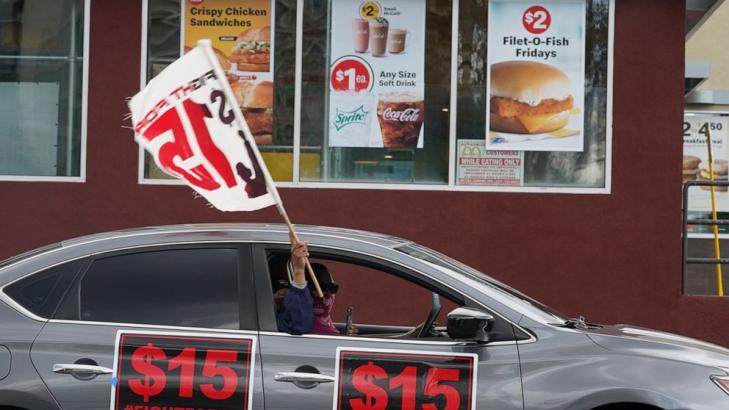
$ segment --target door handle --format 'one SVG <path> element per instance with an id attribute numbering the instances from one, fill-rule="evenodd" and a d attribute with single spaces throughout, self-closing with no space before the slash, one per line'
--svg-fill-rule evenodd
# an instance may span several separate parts
<path id="1" fill-rule="evenodd" d="M 95 375 L 108 374 L 114 373 L 112 369 L 106 367 L 93 365 L 75 364 L 54 364 L 52 370 L 54 373 L 65 374 L 91 374 Z"/>
<path id="2" fill-rule="evenodd" d="M 327 383 L 334 382 L 335 378 L 332 376 L 324 375 L 316 373 L 290 372 L 282 372 L 274 375 L 274 380 L 280 382 L 305 383 Z"/>

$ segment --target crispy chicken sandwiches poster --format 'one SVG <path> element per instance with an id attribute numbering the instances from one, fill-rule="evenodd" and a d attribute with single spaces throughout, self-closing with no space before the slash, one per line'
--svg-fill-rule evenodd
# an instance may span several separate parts
<path id="1" fill-rule="evenodd" d="M 210 39 L 217 57 L 228 78 L 245 118 L 258 145 L 273 144 L 273 88 L 274 0 L 183 0 L 181 4 L 182 10 L 182 52 L 184 53 L 195 47 L 199 39 Z"/>
<path id="2" fill-rule="evenodd" d="M 331 24 L 329 86 L 328 144 L 332 147 L 423 148 L 423 125 L 425 117 L 424 95 L 425 41 L 426 3 L 421 0 L 384 0 L 376 1 L 332 0 L 331 5 Z"/>
<path id="3" fill-rule="evenodd" d="M 550 1 L 490 0 L 488 14 L 488 35 L 489 41 L 488 66 L 489 101 L 487 107 L 487 149 L 530 151 L 583 151 L 583 136 L 585 56 L 585 27 L 586 5 L 585 0 L 554 0 Z"/>

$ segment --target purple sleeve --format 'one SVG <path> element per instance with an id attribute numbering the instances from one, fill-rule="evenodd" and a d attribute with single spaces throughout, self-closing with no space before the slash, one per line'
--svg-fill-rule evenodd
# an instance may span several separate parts
<path id="1" fill-rule="evenodd" d="M 278 314 L 277 319 L 278 330 L 285 332 L 298 335 L 312 332 L 313 324 L 313 312 L 312 308 L 313 304 L 312 298 L 310 292 L 307 288 L 301 289 L 292 286 L 288 291 L 283 301 L 283 311 Z"/>

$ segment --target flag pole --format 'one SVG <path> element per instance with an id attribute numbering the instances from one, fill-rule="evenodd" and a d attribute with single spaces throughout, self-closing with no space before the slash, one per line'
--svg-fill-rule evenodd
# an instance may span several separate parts
<path id="1" fill-rule="evenodd" d="M 283 218 L 295 242 L 300 243 L 300 241 L 293 225 L 289 219 L 272 178 L 263 160 L 248 126 L 240 110 L 226 76 L 216 56 L 213 54 L 211 41 L 207 39 L 198 40 L 197 45 L 203 49 L 204 53 L 214 70 L 215 75 L 221 84 L 226 98 L 232 106 L 237 124 L 242 131 L 244 137 L 248 142 L 257 162 L 262 165 L 260 169 L 268 190 L 274 199 L 278 212 Z M 323 297 L 323 293 L 308 258 L 306 258 L 306 269 L 314 286 L 316 293 L 319 297 Z"/>

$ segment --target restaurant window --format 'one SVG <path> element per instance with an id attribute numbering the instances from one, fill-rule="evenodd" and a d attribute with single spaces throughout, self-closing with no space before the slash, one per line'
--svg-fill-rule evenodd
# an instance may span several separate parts
<path id="1" fill-rule="evenodd" d="M 606 188 L 606 158 L 609 110 L 608 87 L 610 4 L 608 0 L 570 0 L 546 2 L 544 8 L 527 1 L 482 0 L 461 2 L 459 17 L 458 113 L 456 157 L 454 161 L 457 186 Z M 543 129 L 525 129 L 524 121 L 560 118 L 560 114 L 549 110 L 545 100 L 564 113 L 564 124 L 545 124 Z M 510 89 L 499 81 L 511 81 L 512 85 L 524 82 L 524 87 L 514 86 Z M 530 93 L 541 101 L 520 101 Z M 518 72 L 532 76 L 532 83 L 523 77 L 516 77 Z M 564 96 L 572 101 L 567 105 L 559 106 Z M 486 90 L 491 70 L 490 95 Z M 508 111 L 504 117 L 497 117 L 500 111 Z M 508 77 L 507 72 L 513 73 L 513 78 Z"/>
<path id="2" fill-rule="evenodd" d="M 0 113 L 0 179 L 11 180 L 16 179 L 77 180 L 83 176 L 84 113 L 85 19 L 87 4 L 82 0 L 0 0 L 0 98 L 4 108 Z"/>
<path id="3" fill-rule="evenodd" d="M 250 127 L 259 128 L 261 109 L 251 111 L 243 101 L 260 82 L 272 81 L 272 136 L 258 145 L 274 178 L 285 186 L 359 188 L 399 188 L 493 191 L 608 193 L 611 129 L 610 75 L 613 4 L 608 0 L 554 0 L 537 4 L 520 0 L 393 0 L 367 1 L 323 0 L 249 0 L 231 12 L 227 0 L 207 0 L 204 9 L 188 0 L 148 0 L 146 78 L 150 78 L 180 55 L 180 44 L 192 45 L 191 32 L 200 38 L 225 39 L 217 48 L 234 90 L 245 89 L 237 94 Z M 227 27 L 247 26 L 259 28 L 271 24 L 271 75 L 250 79 L 251 66 L 239 56 L 249 30 Z M 271 11 L 270 23 L 234 12 L 239 9 Z M 146 156 L 144 179 L 165 178 Z M 533 83 L 515 87 L 529 77 Z"/>
<path id="4" fill-rule="evenodd" d="M 260 1 L 209 1 L 205 3 L 176 0 L 147 0 L 147 54 L 144 78 L 148 81 L 158 74 L 200 38 L 211 38 L 221 65 L 228 75 L 229 81 L 258 145 L 264 160 L 274 180 L 280 182 L 293 181 L 293 121 L 296 20 L 296 0 Z M 149 154 L 143 153 L 144 179 L 175 181 L 159 169 Z M 208 23 L 213 24 L 220 21 L 233 21 L 232 26 L 225 25 L 223 30 L 217 29 L 219 35 L 206 35 L 207 30 L 214 34 L 216 29 L 210 29 Z M 255 45 L 257 54 L 245 49 L 250 45 Z M 202 3 L 199 7 L 191 3 Z M 265 51 L 271 51 L 267 57 Z M 247 58 L 249 54 L 255 57 Z"/>
<path id="5" fill-rule="evenodd" d="M 439 0 L 405 0 L 385 2 L 353 2 L 334 1 L 304 1 L 303 43 L 315 46 L 303 49 L 302 97 L 315 103 L 302 105 L 301 164 L 301 180 L 305 182 L 348 182 L 443 185 L 448 183 L 449 123 L 448 106 L 450 101 L 452 2 Z"/>
<path id="6" fill-rule="evenodd" d="M 55 317 L 56 319 L 88 321 L 228 329 L 240 329 L 240 312 L 238 288 L 238 253 L 237 249 L 213 248 L 198 249 L 176 249 L 142 252 L 105 257 L 95 260 L 74 287 L 67 294 Z M 253 313 L 249 311 L 245 320 L 249 324 Z"/>

